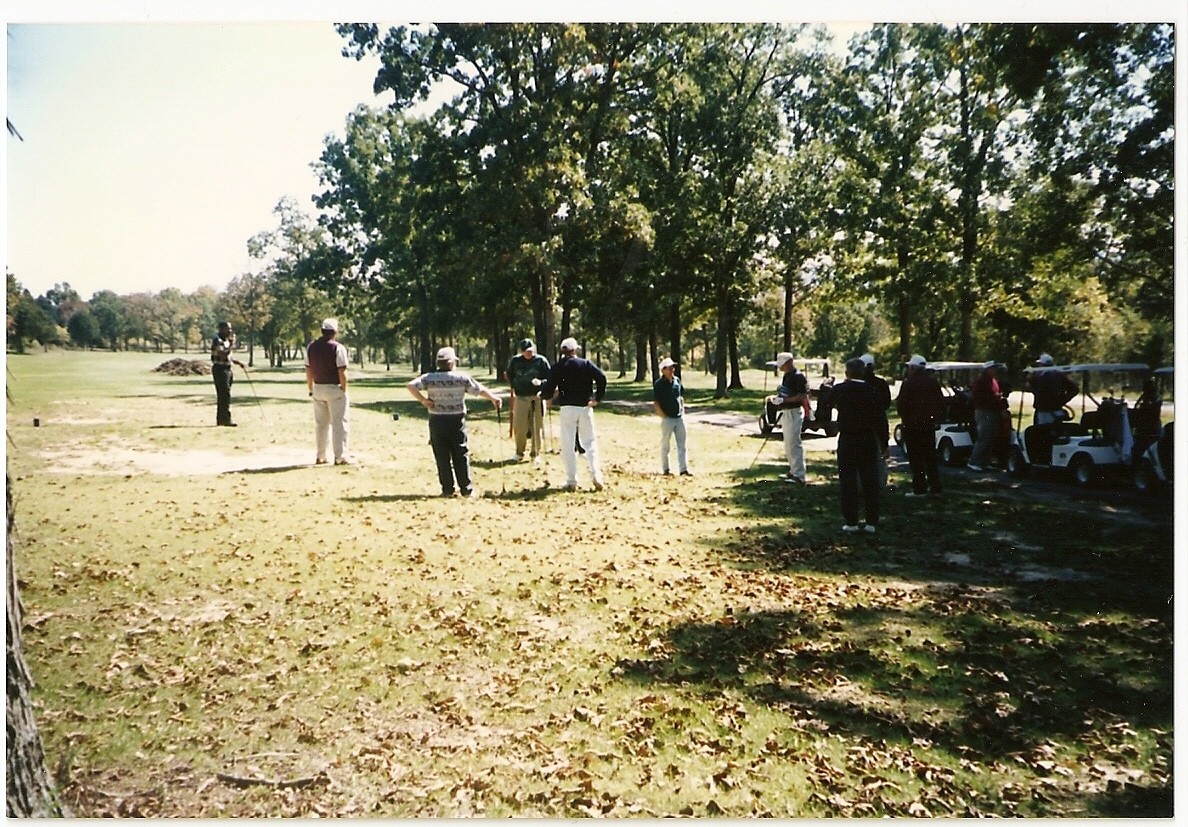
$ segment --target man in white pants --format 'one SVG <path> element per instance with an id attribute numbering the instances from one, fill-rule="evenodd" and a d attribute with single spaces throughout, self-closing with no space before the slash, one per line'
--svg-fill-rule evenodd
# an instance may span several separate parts
<path id="1" fill-rule="evenodd" d="M 575 338 L 566 338 L 560 344 L 560 357 L 540 386 L 542 399 L 553 399 L 553 406 L 559 410 L 560 451 L 566 478 L 565 488 L 570 491 L 577 490 L 577 478 L 576 439 L 583 446 L 595 490 L 603 490 L 604 481 L 599 461 L 597 441 L 592 410 L 604 397 L 607 380 L 605 373 L 591 362 L 576 355 L 579 348 Z"/>
<path id="2" fill-rule="evenodd" d="M 782 352 L 776 356 L 775 368 L 784 375 L 777 393 L 768 400 L 781 409 L 781 424 L 785 453 L 790 471 L 780 479 L 799 485 L 806 485 L 806 468 L 802 440 L 802 430 L 805 404 L 808 399 L 807 377 L 795 369 L 792 353 Z"/>
<path id="3" fill-rule="evenodd" d="M 322 323 L 322 336 L 307 347 L 305 358 L 305 373 L 309 395 L 313 399 L 316 437 L 316 464 L 326 464 L 328 447 L 332 436 L 335 465 L 348 465 L 347 448 L 349 433 L 349 400 L 347 394 L 347 367 L 349 360 L 346 348 L 336 340 L 338 324 L 336 319 L 328 318 Z"/>

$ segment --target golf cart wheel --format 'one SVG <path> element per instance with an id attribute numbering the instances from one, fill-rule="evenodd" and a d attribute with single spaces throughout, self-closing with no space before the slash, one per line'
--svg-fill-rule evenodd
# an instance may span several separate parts
<path id="1" fill-rule="evenodd" d="M 1013 477 L 1020 478 L 1026 476 L 1028 472 L 1028 466 L 1021 449 L 1018 447 L 1014 447 L 1009 455 L 1007 463 L 1007 471 Z"/>
<path id="2" fill-rule="evenodd" d="M 838 430 L 836 423 L 830 422 L 824 426 L 824 431 L 827 437 L 831 438 L 837 436 Z"/>
<path id="3" fill-rule="evenodd" d="M 957 464 L 956 450 L 952 440 L 946 437 L 942 439 L 939 448 L 940 457 L 943 463 L 948 466 L 953 466 Z"/>
<path id="4" fill-rule="evenodd" d="M 774 426 L 767 421 L 766 417 L 761 415 L 758 419 L 760 431 L 764 435 L 768 435 L 774 430 Z"/>
<path id="5" fill-rule="evenodd" d="M 893 439 L 897 447 L 903 447 L 904 441 L 903 427 L 902 423 L 897 423 L 893 431 Z"/>
<path id="6" fill-rule="evenodd" d="M 1089 487 L 1097 483 L 1099 473 L 1091 458 L 1083 454 L 1079 454 L 1072 459 L 1069 465 L 1075 484 L 1080 487 Z"/>
<path id="7" fill-rule="evenodd" d="M 1141 492 L 1146 493 L 1154 491 L 1160 486 L 1160 482 L 1154 466 L 1150 459 L 1146 457 L 1142 457 L 1139 461 L 1134 473 L 1134 484 L 1136 489 Z"/>

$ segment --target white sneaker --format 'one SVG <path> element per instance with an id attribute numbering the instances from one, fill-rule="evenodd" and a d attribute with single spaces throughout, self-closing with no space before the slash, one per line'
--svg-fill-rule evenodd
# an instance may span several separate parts
<path id="1" fill-rule="evenodd" d="M 860 531 L 860 526 L 856 525 L 851 525 L 847 524 L 842 526 L 841 531 L 848 533 L 856 533 Z"/>
<path id="2" fill-rule="evenodd" d="M 980 472 L 984 470 L 983 466 L 971 464 L 967 464 L 966 467 L 968 470 Z"/>
<path id="3" fill-rule="evenodd" d="M 905 494 L 905 497 L 910 498 L 920 498 L 928 496 L 926 493 L 918 493 L 910 491 Z"/>
<path id="4" fill-rule="evenodd" d="M 871 534 L 876 533 L 876 526 L 869 524 L 864 526 L 865 532 Z"/>

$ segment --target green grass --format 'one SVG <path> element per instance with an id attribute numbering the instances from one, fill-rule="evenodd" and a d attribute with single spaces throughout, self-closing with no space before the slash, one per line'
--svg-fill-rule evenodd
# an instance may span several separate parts
<path id="1" fill-rule="evenodd" d="M 699 423 L 690 425 L 691 480 L 658 477 L 658 427 L 646 410 L 607 403 L 595 413 L 608 489 L 564 494 L 556 455 L 543 470 L 499 464 L 512 448 L 489 403 L 472 402 L 471 445 L 481 500 L 439 500 L 422 410 L 403 389 L 410 375 L 377 367 L 352 374 L 352 449 L 360 463 L 347 468 L 313 468 L 312 420 L 299 367 L 236 372 L 234 429 L 215 429 L 210 378 L 170 378 L 151 372 L 162 354 L 50 353 L 9 358 L 8 463 L 17 504 L 17 564 L 25 612 L 25 641 L 48 758 L 75 813 L 84 816 L 728 816 L 1168 816 L 1172 808 L 1171 503 L 1030 496 L 1028 488 L 953 475 L 945 501 L 922 508 L 889 494 L 878 537 L 842 537 L 832 453 L 809 451 L 810 488 L 776 484 L 781 449 L 756 433 Z M 757 415 L 764 376 L 747 373 L 748 389 L 714 401 L 712 378 L 689 372 L 691 406 Z M 645 387 L 614 379 L 607 400 L 649 402 Z M 206 450 L 228 458 L 218 474 L 193 461 Z M 235 783 L 235 778 L 294 782 L 293 786 Z"/>

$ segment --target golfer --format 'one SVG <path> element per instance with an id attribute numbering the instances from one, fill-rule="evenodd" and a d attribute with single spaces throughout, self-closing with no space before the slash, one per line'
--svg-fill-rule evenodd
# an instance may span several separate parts
<path id="1" fill-rule="evenodd" d="M 853 358 L 846 362 L 845 371 L 846 381 L 835 387 L 833 396 L 838 428 L 837 463 L 840 485 L 841 505 L 844 521 L 841 531 L 849 533 L 864 530 L 859 521 L 860 504 L 864 506 L 866 533 L 875 533 L 878 524 L 881 488 L 878 481 L 877 460 L 879 449 L 880 419 L 885 415 L 877 391 L 864 380 L 865 366 L 861 358 Z"/>
<path id="2" fill-rule="evenodd" d="M 218 325 L 217 334 L 211 341 L 212 376 L 216 390 L 216 426 L 236 427 L 236 423 L 232 421 L 230 410 L 231 394 L 231 387 L 233 383 L 233 364 L 245 369 L 246 365 L 230 356 L 236 344 L 230 323 L 222 320 Z"/>
<path id="3" fill-rule="evenodd" d="M 316 464 L 326 464 L 328 447 L 332 435 L 335 466 L 349 464 L 347 453 L 349 433 L 349 408 L 347 367 L 349 358 L 346 348 L 336 340 L 339 326 L 335 318 L 326 318 L 322 324 L 321 337 L 308 344 L 305 356 L 305 374 L 309 395 L 313 400 L 316 442 Z"/>
<path id="4" fill-rule="evenodd" d="M 903 427 L 904 446 L 912 473 L 912 489 L 906 496 L 921 497 L 929 494 L 939 496 L 942 491 L 935 441 L 935 430 L 944 411 L 944 397 L 938 380 L 927 371 L 926 360 L 921 355 L 912 355 L 906 363 L 907 376 L 900 388 L 896 403 Z"/>
<path id="5" fill-rule="evenodd" d="M 458 491 L 463 497 L 470 498 L 477 496 L 470 475 L 470 469 L 465 397 L 467 393 L 480 396 L 492 402 L 498 411 L 502 400 L 467 374 L 455 370 L 457 357 L 453 347 L 442 347 L 436 355 L 436 370 L 422 375 L 407 384 L 408 391 L 429 411 L 428 421 L 430 441 L 437 468 L 442 497 L 454 497 L 456 481 Z"/>
<path id="6" fill-rule="evenodd" d="M 548 375 L 551 366 L 546 358 L 537 354 L 534 342 L 526 337 L 519 342 L 520 353 L 510 359 L 505 375 L 511 387 L 511 413 L 509 425 L 515 446 L 514 462 L 523 462 L 529 434 L 531 432 L 530 458 L 538 464 L 543 440 L 544 401 L 539 399 L 537 387 Z"/>
<path id="7" fill-rule="evenodd" d="M 561 456 L 566 476 L 565 490 L 573 491 L 577 488 L 576 440 L 580 438 L 589 467 L 594 489 L 600 491 L 605 487 L 598 456 L 598 449 L 592 409 L 604 398 L 607 380 L 605 373 L 590 361 L 576 355 L 579 348 L 576 339 L 569 337 L 560 342 L 561 356 L 541 385 L 542 399 L 553 400 L 554 407 L 559 408 Z"/>
<path id="8" fill-rule="evenodd" d="M 780 479 L 800 485 L 806 485 L 806 469 L 802 437 L 803 422 L 809 397 L 807 377 L 795 368 L 792 353 L 780 352 L 775 359 L 775 367 L 783 375 L 778 392 L 767 401 L 781 410 L 781 425 L 785 454 L 789 469 Z"/>
<path id="9" fill-rule="evenodd" d="M 890 428 L 887 413 L 892 401 L 889 383 L 875 373 L 875 360 L 873 354 L 866 352 L 859 357 L 864 365 L 864 380 L 872 389 L 875 393 L 877 401 L 881 409 L 881 433 L 879 437 L 879 443 L 880 449 L 876 458 L 876 469 L 880 488 L 888 489 L 888 469 L 887 462 L 890 457 Z"/>
<path id="10" fill-rule="evenodd" d="M 655 381 L 653 387 L 654 395 L 653 408 L 661 423 L 660 455 L 662 474 L 671 477 L 670 454 L 670 445 L 674 435 L 676 440 L 676 454 L 679 473 L 684 476 L 690 475 L 687 459 L 687 436 L 683 414 L 684 408 L 683 387 L 679 379 L 675 374 L 675 362 L 670 358 L 664 358 L 659 365 L 661 377 Z"/>

